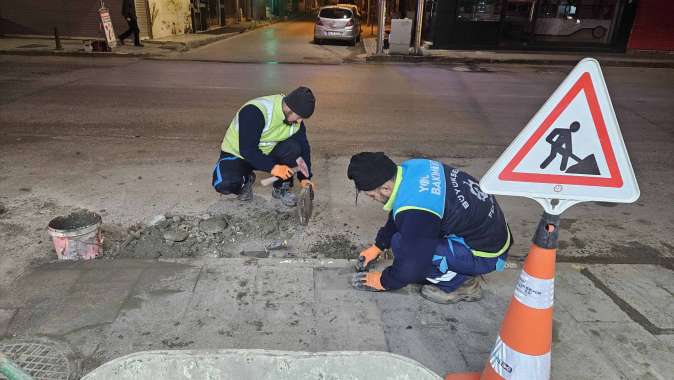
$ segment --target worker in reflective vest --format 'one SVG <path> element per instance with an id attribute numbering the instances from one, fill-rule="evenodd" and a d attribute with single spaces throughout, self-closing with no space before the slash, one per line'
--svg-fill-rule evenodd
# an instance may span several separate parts
<path id="1" fill-rule="evenodd" d="M 253 185 L 255 181 L 255 170 L 268 172 L 282 179 L 274 183 L 272 197 L 278 199 L 286 206 L 293 207 L 297 204 L 296 196 L 292 191 L 294 173 L 303 186 L 313 186 L 311 180 L 311 169 L 310 148 L 307 137 L 305 122 L 313 113 L 315 108 L 315 97 L 308 87 L 299 87 L 287 95 L 281 94 L 262 97 L 251 100 L 242 107 L 231 122 L 222 142 L 220 157 L 214 168 L 212 184 L 216 191 L 222 194 L 236 194 L 241 201 L 250 201 L 253 197 Z M 301 156 L 309 168 L 309 176 L 299 172 L 295 173 L 292 168 L 297 166 L 296 159 Z"/>
<path id="2" fill-rule="evenodd" d="M 507 254 L 513 240 L 502 211 L 494 197 L 483 192 L 475 178 L 460 170 L 433 160 L 423 159 L 414 159 L 403 162 L 399 167 L 383 153 L 364 152 L 352 156 L 347 172 L 348 178 L 354 181 L 357 190 L 382 203 L 389 214 L 387 224 L 380 229 L 372 246 L 359 254 L 358 271 L 353 277 L 352 283 L 356 289 L 378 291 L 399 289 L 411 283 L 423 283 L 421 295 L 429 300 L 440 303 L 453 303 L 461 301 L 475 301 L 481 298 L 480 283 L 475 276 L 504 268 Z M 393 264 L 380 272 L 367 272 L 368 266 L 386 248 L 391 248 L 394 256 Z"/>

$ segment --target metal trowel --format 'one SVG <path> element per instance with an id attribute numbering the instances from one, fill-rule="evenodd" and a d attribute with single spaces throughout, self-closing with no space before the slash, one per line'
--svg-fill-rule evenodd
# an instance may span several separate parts
<path id="1" fill-rule="evenodd" d="M 301 189 L 298 196 L 297 211 L 298 211 L 299 223 L 304 226 L 308 225 L 309 220 L 311 217 L 313 209 L 313 202 L 314 196 L 313 187 L 310 185 Z"/>

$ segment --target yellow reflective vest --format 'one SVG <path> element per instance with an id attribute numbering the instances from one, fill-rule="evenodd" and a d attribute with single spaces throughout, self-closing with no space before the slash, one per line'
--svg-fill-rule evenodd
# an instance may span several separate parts
<path id="1" fill-rule="evenodd" d="M 279 94 L 254 99 L 246 103 L 242 108 L 248 105 L 254 105 L 262 112 L 265 122 L 264 128 L 260 137 L 259 148 L 263 154 L 268 155 L 278 143 L 287 139 L 299 131 L 300 127 L 300 123 L 295 123 L 288 125 L 284 123 L 285 117 L 282 110 L 282 102 L 285 95 Z M 239 143 L 239 113 L 237 112 L 228 129 L 221 145 L 221 150 L 241 158 Z"/>

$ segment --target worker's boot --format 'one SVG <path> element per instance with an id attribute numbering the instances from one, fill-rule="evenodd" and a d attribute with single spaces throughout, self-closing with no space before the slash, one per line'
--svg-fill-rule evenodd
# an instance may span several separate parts
<path id="1" fill-rule="evenodd" d="M 482 298 L 480 282 L 477 278 L 473 277 L 463 283 L 460 287 L 453 291 L 448 293 L 434 285 L 424 285 L 421 290 L 421 295 L 425 298 L 436 303 L 447 304 L 457 303 L 462 301 L 469 302 L 477 301 Z"/>
<path id="2" fill-rule="evenodd" d="M 253 198 L 253 186 L 256 180 L 256 176 L 254 172 L 251 172 L 249 176 L 245 180 L 242 186 L 241 192 L 237 195 L 238 200 L 243 201 L 251 201 Z"/>
<path id="3" fill-rule="evenodd" d="M 274 187 L 272 191 L 272 197 L 280 200 L 285 206 L 290 207 L 295 207 L 297 204 L 297 197 L 292 191 L 290 186 L 290 182 L 283 182 L 280 187 Z"/>

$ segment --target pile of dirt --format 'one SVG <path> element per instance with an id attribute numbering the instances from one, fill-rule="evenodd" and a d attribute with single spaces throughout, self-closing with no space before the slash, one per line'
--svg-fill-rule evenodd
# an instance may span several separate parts
<path id="1" fill-rule="evenodd" d="M 150 225 L 134 225 L 125 230 L 120 225 L 104 225 L 102 229 L 104 238 L 104 255 L 110 258 L 137 258 L 150 259 L 162 257 L 174 258 L 207 256 L 212 257 L 229 257 L 238 256 L 242 246 L 258 240 L 261 246 L 267 241 L 289 238 L 295 234 L 297 226 L 296 218 L 291 212 L 275 210 L 255 210 L 245 217 L 226 214 L 216 215 L 204 215 L 200 217 L 177 215 L 161 215 L 155 218 Z"/>
<path id="2" fill-rule="evenodd" d="M 340 259 L 356 259 L 359 254 L 359 249 L 346 234 L 335 234 L 333 235 L 329 235 L 321 236 L 316 243 L 311 246 L 310 251 L 315 254 L 329 258 Z"/>

